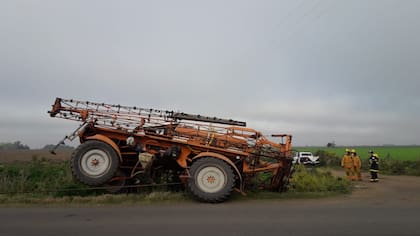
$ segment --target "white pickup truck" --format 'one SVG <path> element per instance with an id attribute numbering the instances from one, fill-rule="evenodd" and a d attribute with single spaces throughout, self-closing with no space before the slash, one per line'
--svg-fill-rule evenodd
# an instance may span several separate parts
<path id="1" fill-rule="evenodd" d="M 296 164 L 313 165 L 319 164 L 320 163 L 319 158 L 319 156 L 315 156 L 310 152 L 300 152 L 296 151 L 294 156 L 293 159 L 293 163 Z"/>

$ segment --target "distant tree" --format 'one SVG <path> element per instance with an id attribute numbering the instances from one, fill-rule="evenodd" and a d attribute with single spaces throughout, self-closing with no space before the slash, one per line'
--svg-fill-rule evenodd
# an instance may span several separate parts
<path id="1" fill-rule="evenodd" d="M 19 141 L 15 141 L 14 143 L 0 143 L 0 150 L 28 150 L 30 149 L 29 146 L 23 144 Z"/>
<path id="2" fill-rule="evenodd" d="M 57 148 L 60 150 L 73 150 L 74 148 L 74 147 L 66 145 L 61 145 Z M 57 145 L 52 144 L 48 144 L 46 145 L 41 149 L 46 150 L 51 150 Z"/>
<path id="3" fill-rule="evenodd" d="M 327 143 L 327 148 L 334 148 L 336 145 L 334 141 L 332 142 Z"/>

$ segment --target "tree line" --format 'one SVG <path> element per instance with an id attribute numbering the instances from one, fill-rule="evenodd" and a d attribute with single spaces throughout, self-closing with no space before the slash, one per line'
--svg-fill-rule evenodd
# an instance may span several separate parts
<path id="1" fill-rule="evenodd" d="M 19 141 L 16 141 L 12 143 L 0 143 L 0 150 L 8 151 L 9 150 L 30 150 L 30 147 L 27 145 L 23 144 Z"/>
<path id="2" fill-rule="evenodd" d="M 24 144 L 20 141 L 16 141 L 14 142 L 1 142 L 0 145 L 0 151 L 7 151 L 26 150 L 30 150 L 31 148 L 27 145 Z M 51 149 L 56 146 L 53 144 L 48 144 L 41 148 L 43 150 L 51 150 Z M 62 145 L 58 148 L 61 149 L 74 149 L 74 147 L 66 145 Z"/>

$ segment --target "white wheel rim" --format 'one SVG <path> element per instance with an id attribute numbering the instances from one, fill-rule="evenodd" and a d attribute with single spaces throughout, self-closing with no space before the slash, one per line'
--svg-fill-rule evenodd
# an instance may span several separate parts
<path id="1" fill-rule="evenodd" d="M 219 191 L 223 189 L 223 188 L 226 184 L 226 177 L 224 171 L 216 167 L 204 167 L 198 172 L 196 180 L 197 182 L 197 186 L 204 192 L 210 193 L 214 193 Z"/>
<path id="2" fill-rule="evenodd" d="M 90 176 L 100 176 L 106 173 L 110 166 L 110 159 L 109 155 L 105 152 L 99 149 L 92 149 L 94 150 L 90 150 L 84 154 L 83 155 L 81 159 L 81 170 Z"/>

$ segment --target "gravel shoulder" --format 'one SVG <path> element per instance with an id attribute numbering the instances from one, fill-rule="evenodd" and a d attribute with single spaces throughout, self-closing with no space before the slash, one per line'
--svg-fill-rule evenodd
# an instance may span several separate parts
<path id="1" fill-rule="evenodd" d="M 399 176 L 379 175 L 379 182 L 369 182 L 370 174 L 366 172 L 362 174 L 363 181 L 354 181 L 354 189 L 351 194 L 332 198 L 322 199 L 319 201 L 324 203 L 341 204 L 345 203 L 351 206 L 360 205 L 385 206 L 420 206 L 420 177 L 412 176 Z M 338 171 L 334 171 L 333 174 L 335 175 L 344 177 L 344 172 Z"/>

